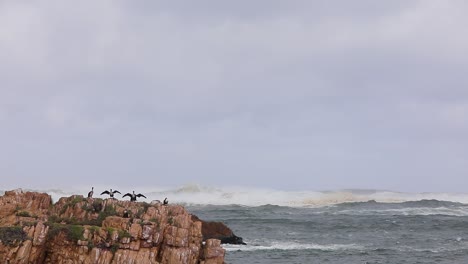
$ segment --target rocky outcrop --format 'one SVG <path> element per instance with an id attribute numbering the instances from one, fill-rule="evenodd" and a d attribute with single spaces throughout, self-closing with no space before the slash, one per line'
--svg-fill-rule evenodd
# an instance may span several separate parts
<path id="1" fill-rule="evenodd" d="M 21 190 L 14 190 L 12 191 L 6 191 L 0 200 L 0 226 L 8 226 L 18 222 L 36 219 L 44 219 L 47 215 L 52 203 L 52 199 L 48 194 L 31 192 L 24 192 Z"/>
<path id="2" fill-rule="evenodd" d="M 203 243 L 202 222 L 194 219 L 182 206 L 154 204 L 106 199 L 86 199 L 81 196 L 73 196 L 60 199 L 56 204 L 52 204 L 50 196 L 44 193 L 25 192 L 18 190 L 5 193 L 0 199 L 0 263 L 31 263 L 104 264 L 108 263 L 117 264 L 126 263 L 145 264 L 168 263 L 219 264 L 224 263 L 225 250 L 221 246 L 221 241 L 216 239 L 208 239 Z"/>
<path id="3" fill-rule="evenodd" d="M 235 235 L 231 229 L 221 222 L 207 221 L 200 220 L 196 215 L 192 215 L 192 221 L 202 221 L 202 232 L 204 240 L 212 239 L 216 239 L 220 240 L 224 244 L 238 244 L 245 245 L 242 238 Z"/>

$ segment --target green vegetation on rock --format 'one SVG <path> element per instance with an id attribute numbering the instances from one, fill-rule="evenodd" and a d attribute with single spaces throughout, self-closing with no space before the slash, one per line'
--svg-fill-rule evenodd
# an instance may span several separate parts
<path id="1" fill-rule="evenodd" d="M 58 224 L 56 223 L 46 223 L 48 224 L 50 228 L 48 234 L 48 238 L 52 238 L 56 236 L 60 233 L 63 232 L 66 236 L 68 240 L 75 242 L 83 239 L 84 227 L 79 225 Z"/>
<path id="2" fill-rule="evenodd" d="M 25 211 L 20 211 L 15 215 L 22 217 L 31 217 L 31 214 L 29 212 Z"/>
<path id="3" fill-rule="evenodd" d="M 22 227 L 16 226 L 12 226 L 14 227 L 0 227 L 0 240 L 3 244 L 8 245 L 14 245 L 21 242 L 25 241 L 27 238 L 27 234 L 23 231 Z"/>

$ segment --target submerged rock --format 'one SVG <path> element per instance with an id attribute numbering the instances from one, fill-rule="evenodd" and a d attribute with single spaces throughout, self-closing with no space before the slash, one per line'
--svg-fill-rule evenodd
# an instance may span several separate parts
<path id="1" fill-rule="evenodd" d="M 110 264 L 136 263 L 141 264 L 183 263 L 192 264 L 223 264 L 225 251 L 220 245 L 221 241 L 217 239 L 208 239 L 204 244 L 202 231 L 203 221 L 193 218 L 182 206 L 151 204 L 140 202 L 120 201 L 112 199 L 101 199 L 85 198 L 79 195 L 62 198 L 54 205 L 50 196 L 44 193 L 26 192 L 15 190 L 0 196 L 0 263 L 46 263 L 89 264 L 93 263 Z"/>

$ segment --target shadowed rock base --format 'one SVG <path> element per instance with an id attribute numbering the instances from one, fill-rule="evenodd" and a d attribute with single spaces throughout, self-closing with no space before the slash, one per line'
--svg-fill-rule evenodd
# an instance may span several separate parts
<path id="1" fill-rule="evenodd" d="M 247 245 L 243 241 L 242 237 L 236 236 L 231 229 L 221 222 L 212 222 L 200 220 L 196 215 L 192 215 L 192 221 L 202 221 L 202 232 L 204 240 L 211 239 L 219 239 L 222 244 L 238 244 Z"/>

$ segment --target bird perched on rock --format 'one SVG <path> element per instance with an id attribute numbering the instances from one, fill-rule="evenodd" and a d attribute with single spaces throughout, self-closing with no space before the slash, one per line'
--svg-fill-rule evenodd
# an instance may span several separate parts
<path id="1" fill-rule="evenodd" d="M 93 189 L 89 192 L 88 193 L 87 197 L 89 198 L 93 198 L 92 197 L 94 193 L 94 187 L 91 188 Z"/>
<path id="2" fill-rule="evenodd" d="M 107 190 L 101 193 L 101 195 L 106 194 L 107 194 L 111 197 L 109 198 L 114 198 L 114 194 L 117 193 L 121 194 L 118 190 L 114 190 L 114 192 L 111 188 L 108 192 Z"/>
<path id="3" fill-rule="evenodd" d="M 126 197 L 126 196 L 130 197 L 130 201 L 136 201 L 137 199 L 137 197 L 142 197 L 147 198 L 147 197 L 140 193 L 139 194 L 135 194 L 135 192 L 134 190 L 132 194 L 130 193 L 128 193 L 122 196 L 122 198 Z"/>
<path id="4" fill-rule="evenodd" d="M 167 197 L 166 197 L 163 202 L 163 205 L 167 205 L 168 203 Z"/>

